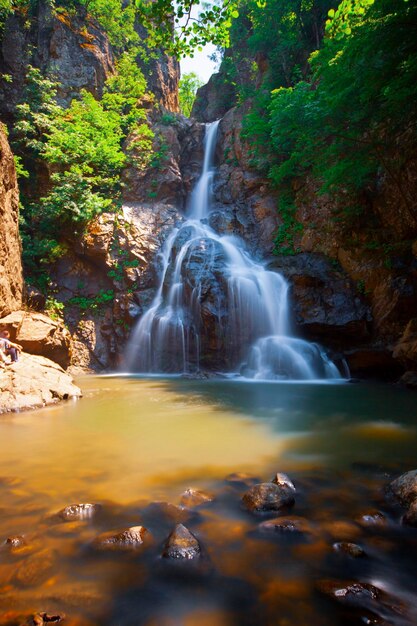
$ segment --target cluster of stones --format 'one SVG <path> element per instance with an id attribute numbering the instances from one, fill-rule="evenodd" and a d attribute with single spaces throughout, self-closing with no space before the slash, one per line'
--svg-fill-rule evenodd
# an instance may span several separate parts
<path id="1" fill-rule="evenodd" d="M 226 478 L 227 484 L 245 485 L 246 489 L 241 498 L 242 507 L 256 517 L 277 512 L 277 516 L 257 523 L 257 532 L 317 538 L 321 532 L 316 526 L 304 518 L 289 513 L 296 500 L 296 489 L 290 478 L 284 473 L 277 473 L 271 481 L 259 483 L 249 476 L 242 474 L 231 474 Z M 205 556 L 205 551 L 199 540 L 184 524 L 195 509 L 212 503 L 215 499 L 212 494 L 190 488 L 181 495 L 179 505 L 157 502 L 150 503 L 146 509 L 152 518 L 162 514 L 176 524 L 163 543 L 160 554 L 165 559 L 184 562 L 200 559 Z M 350 580 L 346 581 L 321 579 L 315 584 L 318 592 L 343 605 L 372 610 L 378 615 L 385 610 L 395 614 L 404 609 L 387 595 L 385 591 L 365 581 Z M 155 545 L 155 540 L 151 531 L 141 524 L 127 528 L 100 533 L 91 543 L 91 549 L 99 551 L 137 551 Z M 402 524 L 417 527 L 417 469 L 402 475 L 387 486 L 387 497 L 393 497 L 407 509 L 402 518 Z M 53 565 L 47 550 L 42 550 L 24 561 L 17 567 L 14 577 L 19 586 L 28 587 L 43 581 L 50 575 Z M 51 523 L 83 521 L 91 520 L 101 513 L 104 506 L 94 503 L 78 503 L 67 506 L 48 518 Z M 366 557 L 366 552 L 361 546 L 348 540 L 333 542 L 332 547 L 335 554 L 354 559 Z M 379 511 L 370 511 L 354 521 L 358 527 L 382 527 L 388 525 L 386 517 Z M 3 547 L 16 552 L 30 549 L 30 541 L 23 535 L 15 535 L 7 538 Z M 37 625 L 64 620 L 64 615 L 51 615 L 40 612 L 30 618 L 29 624 Z M 335 528 L 332 534 L 335 540 L 339 531 Z M 346 539 L 340 531 L 341 538 Z"/>

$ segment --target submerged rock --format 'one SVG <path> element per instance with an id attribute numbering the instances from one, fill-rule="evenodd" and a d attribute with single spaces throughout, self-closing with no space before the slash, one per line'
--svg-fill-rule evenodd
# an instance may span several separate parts
<path id="1" fill-rule="evenodd" d="M 247 509 L 253 512 L 258 512 L 275 511 L 294 505 L 294 490 L 287 485 L 271 483 L 262 483 L 253 486 L 250 490 L 243 495 L 242 500 Z"/>
<path id="2" fill-rule="evenodd" d="M 173 523 L 182 523 L 188 521 L 193 515 L 193 513 L 180 506 L 167 502 L 157 501 L 149 504 L 146 508 L 142 510 L 142 514 L 149 520 L 157 520 L 172 524 Z"/>
<path id="3" fill-rule="evenodd" d="M 191 488 L 188 488 L 181 496 L 180 505 L 189 508 L 193 508 L 214 501 L 214 496 L 205 492 Z"/>
<path id="4" fill-rule="evenodd" d="M 247 473 L 243 472 L 236 472 L 230 474 L 225 477 L 225 481 L 230 484 L 245 485 L 249 487 L 255 484 L 259 483 L 259 478 Z"/>
<path id="5" fill-rule="evenodd" d="M 284 534 L 296 534 L 300 535 L 309 534 L 312 532 L 312 527 L 306 519 L 299 517 L 280 517 L 265 521 L 258 525 L 258 529 L 262 532 L 274 532 Z"/>
<path id="6" fill-rule="evenodd" d="M 91 519 L 95 515 L 101 510 L 101 505 L 97 504 L 85 503 L 79 504 L 73 504 L 66 507 L 58 512 L 58 517 L 65 521 L 77 521 Z"/>
<path id="7" fill-rule="evenodd" d="M 14 575 L 14 579 L 17 584 L 24 587 L 33 587 L 38 586 L 45 582 L 53 572 L 55 560 L 52 552 L 48 550 L 44 550 L 29 557 L 19 564 Z"/>
<path id="8" fill-rule="evenodd" d="M 100 549 L 116 550 L 121 549 L 128 550 L 140 548 L 144 544 L 145 538 L 149 532 L 144 526 L 134 526 L 116 534 L 112 533 L 104 533 L 95 539 L 93 543 L 94 546 Z"/>
<path id="9" fill-rule="evenodd" d="M 340 542 L 332 544 L 333 550 L 338 553 L 345 554 L 351 557 L 356 558 L 361 557 L 365 555 L 365 551 L 358 545 L 354 543 L 346 542 Z"/>
<path id="10" fill-rule="evenodd" d="M 201 548 L 197 539 L 186 527 L 181 524 L 178 524 L 168 538 L 163 553 L 163 557 L 171 559 L 193 559 L 198 558 L 201 554 Z"/>
<path id="11" fill-rule="evenodd" d="M 417 500 L 417 470 L 412 470 L 405 473 L 388 485 L 388 491 L 394 495 L 403 506 L 408 506 Z"/>

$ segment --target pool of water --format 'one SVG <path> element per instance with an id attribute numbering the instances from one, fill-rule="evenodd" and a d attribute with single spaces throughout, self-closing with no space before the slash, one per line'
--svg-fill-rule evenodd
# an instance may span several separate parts
<path id="1" fill-rule="evenodd" d="M 384 487 L 401 472 L 417 468 L 417 397 L 414 393 L 382 385 L 253 383 L 223 380 L 195 381 L 172 378 L 94 377 L 79 380 L 85 398 L 43 410 L 1 417 L 0 427 L 0 625 L 18 626 L 38 611 L 66 615 L 65 624 L 84 626 L 232 626 L 257 625 L 334 626 L 338 624 L 417 624 L 415 563 L 417 554 L 417 530 L 400 525 L 402 510 L 384 496 Z M 258 515 L 244 509 L 241 498 L 250 486 L 227 477 L 238 471 L 261 482 L 270 480 L 277 471 L 289 473 L 297 488 L 295 507 L 280 514 L 301 517 L 309 529 L 307 533 L 261 533 L 258 524 L 278 514 Z M 178 520 L 184 523 L 200 541 L 204 555 L 196 561 L 172 562 L 161 557 L 165 541 Z M 102 532 L 120 530 L 140 524 L 146 526 L 152 538 L 142 550 L 105 552 L 94 550 L 94 539 Z M 322 592 L 323 580 L 360 582 L 374 585 L 390 599 L 341 603 Z M 64 522 L 55 516 L 66 505 L 85 502 L 101 504 L 100 514 L 89 520 Z M 154 502 L 179 504 L 182 492 L 190 487 L 211 493 L 215 500 L 192 510 L 170 509 Z M 366 555 L 358 560 L 336 552 L 332 546 L 337 541 L 353 541 L 363 548 Z M 25 545 L 13 551 L 2 542 L 13 535 L 24 535 Z M 383 514 L 383 523 L 363 523 L 362 515 Z"/>

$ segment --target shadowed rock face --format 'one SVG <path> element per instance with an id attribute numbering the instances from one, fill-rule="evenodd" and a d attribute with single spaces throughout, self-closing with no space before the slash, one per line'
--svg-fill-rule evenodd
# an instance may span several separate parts
<path id="1" fill-rule="evenodd" d="M 21 247 L 18 229 L 19 205 L 19 196 L 13 157 L 4 131 L 0 127 L 0 213 L 1 217 L 0 224 L 0 316 L 5 315 L 21 307 L 23 283 L 21 260 Z"/>

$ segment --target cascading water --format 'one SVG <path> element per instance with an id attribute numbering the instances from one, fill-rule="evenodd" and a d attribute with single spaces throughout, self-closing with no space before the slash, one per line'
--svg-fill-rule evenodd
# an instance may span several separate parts
<path id="1" fill-rule="evenodd" d="M 162 268 L 161 280 L 155 297 L 149 309 L 138 322 L 128 346 L 127 362 L 131 372 L 194 372 L 213 364 L 233 372 L 240 371 L 246 377 L 258 379 L 310 379 L 340 378 L 340 372 L 319 346 L 291 336 L 287 281 L 280 275 L 266 270 L 263 265 L 254 261 L 246 251 L 243 242 L 234 236 L 217 234 L 207 223 L 210 214 L 212 183 L 214 173 L 213 162 L 218 122 L 206 126 L 204 162 L 202 174 L 191 196 L 186 220 L 172 231 L 161 250 Z"/>

